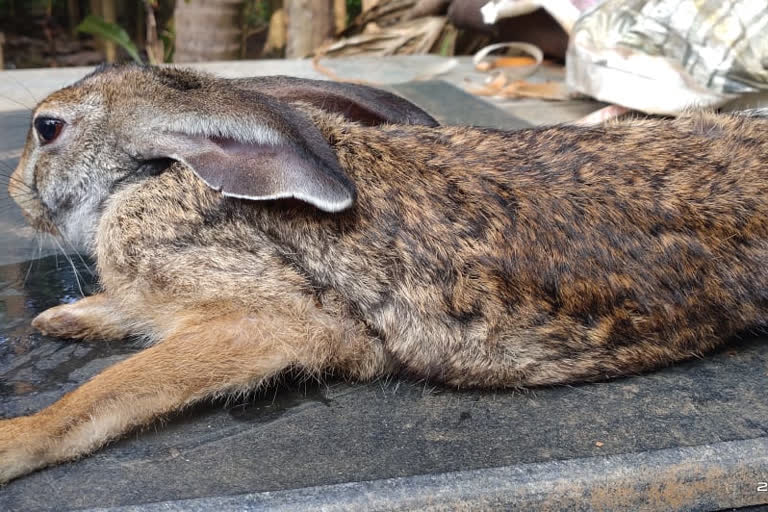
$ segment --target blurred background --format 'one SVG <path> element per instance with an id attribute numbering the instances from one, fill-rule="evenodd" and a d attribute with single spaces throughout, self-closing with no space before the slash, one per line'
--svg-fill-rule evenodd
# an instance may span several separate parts
<path id="1" fill-rule="evenodd" d="M 346 57 L 439 56 L 446 60 L 411 60 L 412 80 L 432 79 L 459 69 L 483 73 L 482 81 L 465 87 L 470 94 L 501 99 L 532 98 L 547 101 L 592 98 L 616 107 L 593 118 L 599 120 L 633 110 L 651 114 L 674 115 L 690 107 L 746 108 L 764 105 L 768 76 L 768 5 L 764 0 L 0 0 L 0 69 L 90 66 L 104 62 L 131 61 L 148 64 L 227 62 L 246 60 L 311 58 L 313 72 L 327 79 L 365 83 L 376 67 L 370 60 L 344 76 L 329 61 Z M 401 76 L 384 77 L 383 82 L 401 81 Z"/>
<path id="2" fill-rule="evenodd" d="M 333 56 L 366 54 L 381 55 L 432 53 L 443 55 L 469 55 L 489 43 L 511 39 L 534 42 L 555 59 L 564 58 L 568 35 L 547 11 L 527 2 L 522 16 L 499 23 L 484 23 L 480 10 L 487 1 L 465 0 L 93 0 L 0 0 L 0 30 L 4 35 L 2 64 L 5 69 L 90 65 L 118 59 L 135 59 L 153 63 L 170 62 L 196 62 L 241 59 L 276 58 L 297 58 L 312 55 L 334 41 L 338 43 L 328 52 Z"/>

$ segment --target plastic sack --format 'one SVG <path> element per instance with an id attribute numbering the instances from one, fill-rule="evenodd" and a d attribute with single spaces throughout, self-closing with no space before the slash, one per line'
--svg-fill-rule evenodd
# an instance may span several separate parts
<path id="1" fill-rule="evenodd" d="M 540 8 L 545 10 L 562 26 L 566 33 L 570 33 L 575 22 L 583 10 L 601 1 L 599 0 L 491 0 L 482 6 L 480 10 L 484 23 L 493 24 L 503 18 L 519 16 L 531 13 Z"/>
<path id="2" fill-rule="evenodd" d="M 765 0 L 606 0 L 583 14 L 574 25 L 567 53 L 566 80 L 570 88 L 598 99 L 649 113 L 675 114 L 692 107 L 717 107 L 743 94 L 768 90 L 768 5 Z"/>

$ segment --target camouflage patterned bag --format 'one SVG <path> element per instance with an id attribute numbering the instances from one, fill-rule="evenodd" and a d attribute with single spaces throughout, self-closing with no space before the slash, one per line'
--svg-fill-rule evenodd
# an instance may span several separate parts
<path id="1" fill-rule="evenodd" d="M 764 0 L 606 0 L 582 15 L 573 28 L 567 56 L 567 83 L 571 88 L 604 101 L 651 113 L 674 114 L 690 107 L 716 107 L 743 95 L 768 90 L 768 2 Z"/>

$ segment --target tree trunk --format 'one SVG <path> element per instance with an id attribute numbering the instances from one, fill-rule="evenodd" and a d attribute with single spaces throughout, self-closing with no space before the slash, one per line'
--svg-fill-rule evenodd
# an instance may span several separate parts
<path id="1" fill-rule="evenodd" d="M 266 42 L 262 51 L 262 55 L 271 57 L 276 56 L 282 56 L 286 43 L 286 25 L 285 12 L 283 6 L 282 0 L 270 0 L 270 10 L 271 14 Z"/>
<path id="2" fill-rule="evenodd" d="M 174 16 L 176 35 L 174 62 L 199 62 L 217 60 L 232 60 L 238 57 L 240 46 L 240 19 L 242 0 L 177 0 Z"/>
<path id="3" fill-rule="evenodd" d="M 287 22 L 286 58 L 301 58 L 308 55 L 325 41 L 333 36 L 334 32 L 333 0 L 285 0 L 284 5 Z"/>
<path id="4" fill-rule="evenodd" d="M 159 39 L 155 14 L 155 10 L 152 4 L 151 0 L 143 0 L 144 7 L 146 35 L 145 40 L 145 48 L 147 55 L 150 64 L 155 65 L 164 63 L 164 49 L 163 44 Z"/>
<path id="5" fill-rule="evenodd" d="M 80 15 L 79 2 L 76 0 L 67 0 L 68 26 L 71 34 L 76 34 L 76 28 L 80 21 Z"/>
<path id="6" fill-rule="evenodd" d="M 115 24 L 117 20 L 116 12 L 116 8 L 114 0 L 101 0 L 101 13 L 104 20 L 109 23 Z M 106 61 L 110 63 L 115 62 L 117 53 L 116 46 L 114 42 L 106 40 L 104 46 Z"/>
<path id="7" fill-rule="evenodd" d="M 346 28 L 347 20 L 347 4 L 346 0 L 334 0 L 333 6 L 335 22 L 334 24 L 335 34 L 339 34 L 341 32 Z"/>

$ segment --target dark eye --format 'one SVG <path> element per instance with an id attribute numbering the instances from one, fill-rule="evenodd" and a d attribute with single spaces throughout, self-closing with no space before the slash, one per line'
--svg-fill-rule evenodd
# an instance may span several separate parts
<path id="1" fill-rule="evenodd" d="M 55 140 L 60 134 L 65 123 L 61 120 L 52 118 L 42 117 L 35 119 L 34 126 L 43 144 L 49 143 Z"/>

